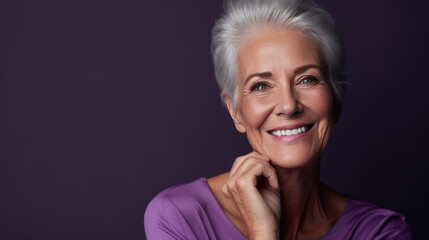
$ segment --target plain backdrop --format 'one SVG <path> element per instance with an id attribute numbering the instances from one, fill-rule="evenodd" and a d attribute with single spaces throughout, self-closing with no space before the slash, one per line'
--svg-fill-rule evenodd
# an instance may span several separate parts
<path id="1" fill-rule="evenodd" d="M 143 215 L 148 202 L 159 192 L 169 186 L 188 182 L 200 177 L 209 177 L 227 171 L 235 158 L 250 151 L 246 138 L 236 131 L 228 114 L 221 103 L 213 71 L 209 48 L 211 29 L 222 10 L 222 0 L 157 1 L 129 0 L 78 1 L 12 1 L 2 0 L 0 6 L 0 237 L 5 240 L 42 239 L 144 239 Z M 418 239 L 428 239 L 428 141 L 429 35 L 429 6 L 426 0 L 395 1 L 383 0 L 319 0 L 320 4 L 332 13 L 345 44 L 350 79 L 345 98 L 343 113 L 322 159 L 321 179 L 340 192 L 403 213 L 414 229 Z"/>

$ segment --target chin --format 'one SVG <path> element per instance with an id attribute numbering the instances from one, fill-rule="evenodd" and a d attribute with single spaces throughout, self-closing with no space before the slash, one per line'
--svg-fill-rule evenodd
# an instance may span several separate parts
<path id="1" fill-rule="evenodd" d="M 292 169 L 303 168 L 307 166 L 312 165 L 320 158 L 320 156 L 315 154 L 309 154 L 309 151 L 305 149 L 300 150 L 294 149 L 295 154 L 290 152 L 292 151 L 286 151 L 282 153 L 273 153 L 269 154 L 269 156 L 273 165 L 274 166 L 287 169 Z"/>

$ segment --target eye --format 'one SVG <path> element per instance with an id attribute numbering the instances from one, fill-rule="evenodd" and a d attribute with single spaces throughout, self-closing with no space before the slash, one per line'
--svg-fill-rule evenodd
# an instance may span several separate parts
<path id="1" fill-rule="evenodd" d="M 302 78 L 300 82 L 298 83 L 304 84 L 308 84 L 306 85 L 311 84 L 309 85 L 314 84 L 315 84 L 319 82 L 319 80 L 315 77 L 311 76 L 307 76 L 303 78 Z"/>
<path id="2" fill-rule="evenodd" d="M 258 82 L 253 85 L 252 86 L 250 90 L 253 91 L 262 91 L 268 88 L 269 87 L 268 84 L 267 84 L 263 82 Z"/>

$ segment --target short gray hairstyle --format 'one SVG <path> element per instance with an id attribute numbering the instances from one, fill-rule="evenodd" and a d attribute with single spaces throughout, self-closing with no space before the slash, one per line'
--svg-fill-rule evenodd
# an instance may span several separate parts
<path id="1" fill-rule="evenodd" d="M 235 108 L 237 101 L 237 77 L 238 69 L 237 59 L 238 51 L 242 43 L 249 37 L 251 30 L 266 26 L 278 26 L 286 28 L 299 30 L 314 41 L 319 47 L 323 63 L 325 76 L 328 80 L 329 84 L 334 96 L 334 104 L 341 109 L 347 79 L 344 49 L 340 37 L 335 28 L 333 19 L 327 11 L 321 8 L 311 0 L 230 0 L 224 3 L 225 13 L 217 20 L 212 32 L 212 41 L 211 48 L 217 83 L 222 93 L 227 95 L 232 101 Z"/>

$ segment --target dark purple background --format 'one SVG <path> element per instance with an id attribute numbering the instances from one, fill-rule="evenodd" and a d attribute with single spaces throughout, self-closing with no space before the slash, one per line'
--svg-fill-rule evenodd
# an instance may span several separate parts
<path id="1" fill-rule="evenodd" d="M 201 176 L 209 177 L 228 170 L 234 158 L 250 151 L 245 137 L 237 133 L 227 113 L 221 104 L 213 72 L 209 49 L 211 29 L 222 8 L 221 1 L 205 0 L 175 1 L 103 1 L 1 1 L 0 6 L 0 148 L 0 191 L 0 239 L 144 239 L 143 216 L 146 205 L 157 193 L 168 186 L 193 180 Z M 347 89 L 343 115 L 323 158 L 322 179 L 340 192 L 404 213 L 420 239 L 428 238 L 428 155 L 428 98 L 429 8 L 426 0 L 417 1 L 321 0 L 322 5 L 329 9 L 336 20 L 346 46 L 351 83 Z"/>

